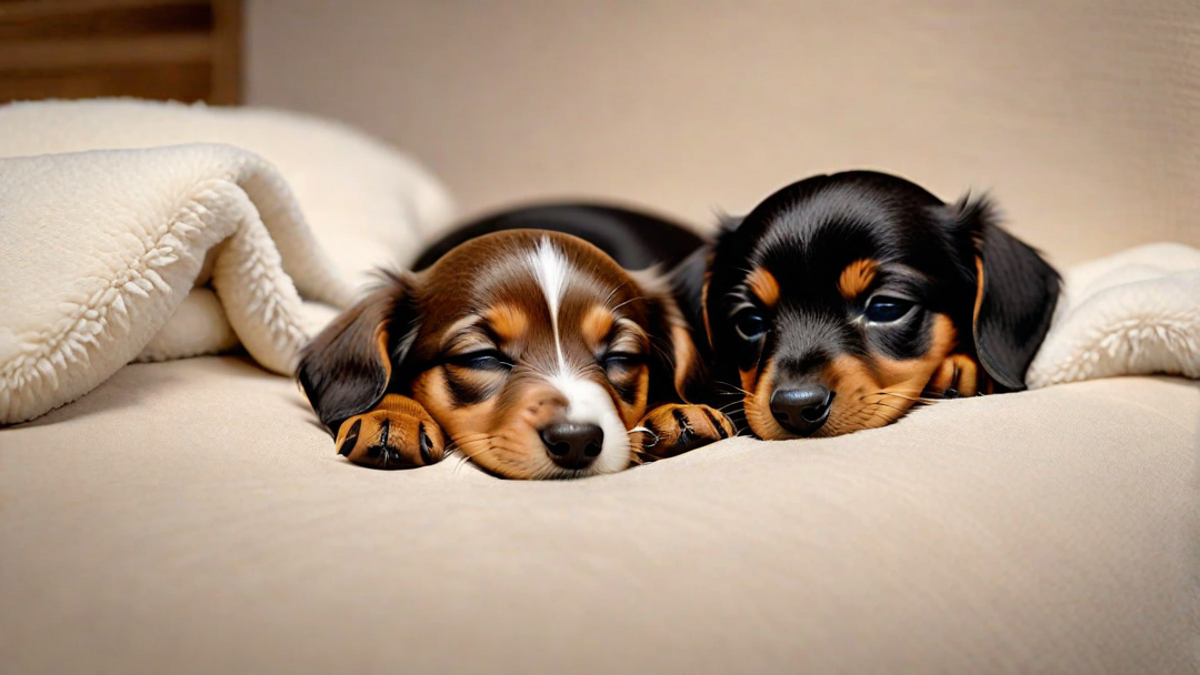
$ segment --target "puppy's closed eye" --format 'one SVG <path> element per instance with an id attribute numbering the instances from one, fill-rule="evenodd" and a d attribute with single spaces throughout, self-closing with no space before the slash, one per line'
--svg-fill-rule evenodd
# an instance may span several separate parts
<path id="1" fill-rule="evenodd" d="M 474 370 L 505 371 L 513 369 L 514 364 L 513 359 L 502 352 L 494 349 L 483 349 L 454 355 L 447 355 L 446 360 L 448 365 Z"/>

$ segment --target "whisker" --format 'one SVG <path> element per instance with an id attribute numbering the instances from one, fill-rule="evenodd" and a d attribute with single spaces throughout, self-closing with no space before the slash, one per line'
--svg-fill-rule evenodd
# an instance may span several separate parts
<path id="1" fill-rule="evenodd" d="M 882 402 L 876 402 L 869 405 L 877 406 L 881 406 L 902 413 L 906 412 L 908 410 L 905 408 L 901 408 L 886 404 Z"/>
<path id="2" fill-rule="evenodd" d="M 610 309 L 610 311 L 614 312 L 624 306 L 631 303 L 636 301 L 645 299 L 647 296 L 636 296 L 618 304 Z"/>
<path id="3" fill-rule="evenodd" d="M 747 396 L 752 395 L 752 393 L 739 386 L 735 384 L 723 381 L 714 381 L 714 384 L 727 388 L 732 391 L 740 393 Z"/>
<path id="4" fill-rule="evenodd" d="M 733 401 L 724 405 L 717 407 L 716 410 L 724 412 L 730 409 L 736 408 L 744 405 L 744 401 L 737 400 L 739 401 Z"/>
<path id="5" fill-rule="evenodd" d="M 916 403 L 932 403 L 941 400 L 922 396 L 914 397 L 893 392 L 881 391 L 862 396 L 859 400 L 863 400 L 870 396 L 889 396 Z"/>

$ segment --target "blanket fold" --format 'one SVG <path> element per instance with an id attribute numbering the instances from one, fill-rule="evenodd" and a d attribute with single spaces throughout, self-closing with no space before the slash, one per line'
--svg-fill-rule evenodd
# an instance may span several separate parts
<path id="1" fill-rule="evenodd" d="M 1200 250 L 1174 242 L 1144 245 L 1071 268 L 1064 273 L 1064 287 L 1052 326 L 1025 377 L 1031 388 L 1114 376 L 1161 374 L 1200 378 Z"/>
<path id="2" fill-rule="evenodd" d="M 277 373 L 290 374 L 308 333 L 301 296 L 339 308 L 348 305 L 354 293 L 314 240 L 285 181 L 265 160 L 247 151 L 219 144 L 197 144 L 147 149 L 99 151 L 0 159 L 0 356 L 0 424 L 28 420 L 83 395 L 140 354 L 149 361 L 228 350 L 234 336 L 261 365 Z"/>

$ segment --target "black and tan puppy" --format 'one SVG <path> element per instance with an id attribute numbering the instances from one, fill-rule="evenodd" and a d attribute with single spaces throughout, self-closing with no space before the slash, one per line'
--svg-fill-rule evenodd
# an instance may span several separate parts
<path id="1" fill-rule="evenodd" d="M 723 231 L 705 264 L 693 261 L 687 274 L 700 297 L 691 304 L 702 309 L 692 320 L 703 325 L 712 347 L 710 384 L 744 397 L 745 420 L 755 435 L 765 439 L 836 435 L 887 424 L 902 416 L 914 403 L 939 398 L 1024 389 L 1024 375 L 1050 325 L 1060 286 L 1058 275 L 1035 251 L 1000 228 L 989 200 L 965 198 L 949 205 L 915 184 L 888 174 L 858 171 L 809 178 L 779 190 Z"/>
<path id="2" fill-rule="evenodd" d="M 585 232 L 595 227 L 614 256 L 632 266 L 655 259 L 680 259 L 703 242 L 683 229 L 635 212 L 584 205 L 565 205 L 511 211 L 473 223 L 433 245 L 412 273 L 389 275 L 382 286 L 323 331 L 304 351 L 297 375 L 316 413 L 335 436 L 339 453 L 357 463 L 380 468 L 403 468 L 437 463 L 453 447 L 491 473 L 510 478 L 563 478 L 613 472 L 627 468 L 638 455 L 665 458 L 735 433 L 732 422 L 711 407 L 685 404 L 679 393 L 697 364 L 695 347 L 668 285 L 652 270 L 630 273 L 605 251 L 573 235 L 521 228 L 533 226 Z"/>

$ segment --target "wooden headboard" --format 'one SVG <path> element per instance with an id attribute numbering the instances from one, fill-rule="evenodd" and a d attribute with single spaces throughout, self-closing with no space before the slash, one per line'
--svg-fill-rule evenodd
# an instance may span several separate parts
<path id="1" fill-rule="evenodd" d="M 134 96 L 142 98 L 232 104 L 240 101 L 241 0 L 0 0 L 0 102 L 50 98 L 83 98 L 101 96 Z"/>

